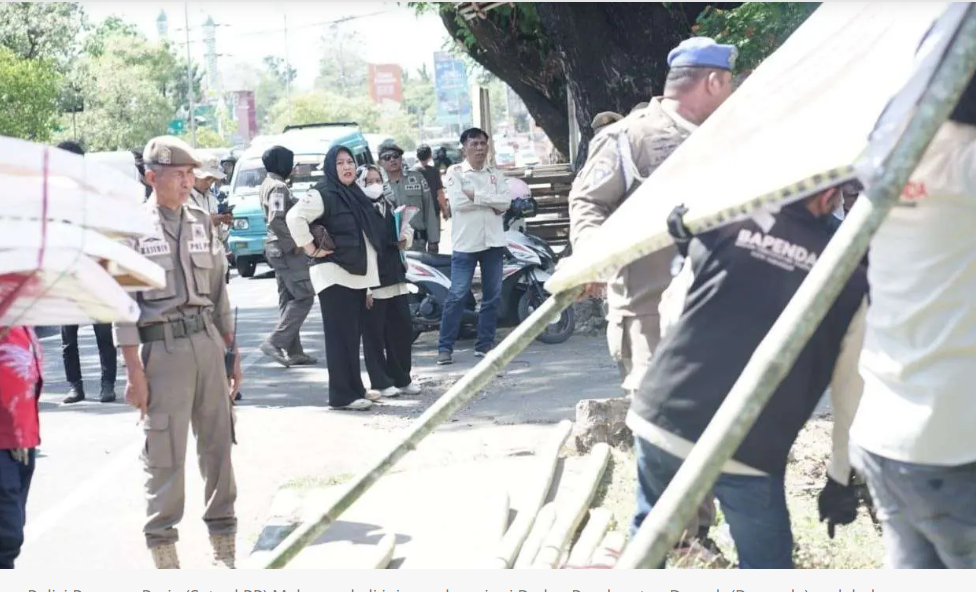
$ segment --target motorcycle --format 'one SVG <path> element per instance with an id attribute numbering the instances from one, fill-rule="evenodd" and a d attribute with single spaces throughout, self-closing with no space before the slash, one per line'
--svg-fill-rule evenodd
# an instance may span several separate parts
<path id="1" fill-rule="evenodd" d="M 534 216 L 536 211 L 535 201 L 530 197 L 515 199 L 503 219 L 507 243 L 503 262 L 501 300 L 499 306 L 498 327 L 509 327 L 519 325 L 550 296 L 543 286 L 551 275 L 558 257 L 543 240 L 510 228 L 513 221 Z M 450 255 L 433 255 L 428 253 L 406 252 L 407 280 L 412 285 L 410 306 L 415 340 L 424 332 L 439 330 L 441 315 L 450 288 L 451 259 Z M 575 312 L 570 306 L 536 338 L 542 343 L 553 344 L 565 342 L 575 330 Z M 476 337 L 477 319 L 477 301 L 470 290 L 464 300 L 460 339 Z"/>

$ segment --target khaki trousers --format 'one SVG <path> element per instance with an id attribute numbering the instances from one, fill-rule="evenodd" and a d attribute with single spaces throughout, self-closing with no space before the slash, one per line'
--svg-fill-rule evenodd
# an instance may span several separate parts
<path id="1" fill-rule="evenodd" d="M 621 375 L 622 387 L 628 396 L 633 396 L 638 390 L 650 366 L 653 355 L 660 341 L 660 318 L 657 313 L 644 316 L 608 318 L 607 336 L 610 355 L 617 364 Z M 707 529 L 714 525 L 716 514 L 714 495 L 711 491 L 699 507 L 697 516 L 686 526 L 685 538 L 691 539 L 696 537 L 699 531 Z"/>
<path id="2" fill-rule="evenodd" d="M 231 460 L 232 430 L 231 400 L 223 359 L 225 344 L 211 325 L 208 331 L 173 340 L 168 331 L 167 340 L 142 344 L 141 353 L 149 388 L 148 412 L 145 424 L 146 443 L 142 457 L 146 475 L 147 521 L 143 528 L 149 548 L 178 541 L 177 526 L 183 517 L 185 501 L 185 465 L 188 433 L 191 426 L 196 439 L 198 463 L 205 483 L 205 510 L 203 518 L 211 534 L 234 534 L 238 525 L 235 514 L 236 484 Z"/>

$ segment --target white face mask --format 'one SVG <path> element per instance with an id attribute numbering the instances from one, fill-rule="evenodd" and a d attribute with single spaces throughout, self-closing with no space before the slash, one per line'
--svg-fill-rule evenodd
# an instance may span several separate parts
<path id="1" fill-rule="evenodd" d="M 383 185 L 378 183 L 371 185 L 363 188 L 364 193 L 372 200 L 376 200 L 383 195 Z"/>

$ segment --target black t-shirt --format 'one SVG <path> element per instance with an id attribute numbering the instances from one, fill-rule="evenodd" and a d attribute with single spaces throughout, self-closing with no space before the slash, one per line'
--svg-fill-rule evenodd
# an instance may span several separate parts
<path id="1" fill-rule="evenodd" d="M 425 178 L 430 189 L 433 200 L 436 213 L 440 216 L 440 204 L 437 198 L 438 192 L 444 188 L 439 169 L 435 166 L 427 166 L 422 163 L 417 163 L 413 170 L 422 174 Z"/>
<path id="2" fill-rule="evenodd" d="M 828 227 L 802 207 L 783 207 L 772 226 L 766 229 L 751 219 L 729 225 L 693 238 L 688 251 L 695 274 L 680 319 L 661 341 L 631 408 L 641 418 L 667 431 L 696 443 L 759 345 L 807 275 L 832 235 Z M 857 268 L 749 432 L 733 457 L 738 461 L 772 475 L 784 475 L 790 449 L 799 432 L 816 407 L 831 379 L 842 341 L 867 291 L 866 267 Z"/>

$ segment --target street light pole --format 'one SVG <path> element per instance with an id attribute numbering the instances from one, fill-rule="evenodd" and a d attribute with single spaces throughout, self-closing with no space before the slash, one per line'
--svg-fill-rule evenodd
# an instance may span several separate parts
<path id="1" fill-rule="evenodd" d="M 288 106 L 289 123 L 293 123 L 292 103 L 291 84 L 291 72 L 288 48 L 288 35 L 287 12 L 284 13 L 284 33 L 285 65 L 286 91 Z M 283 10 L 287 11 L 286 5 Z"/>
<path id="2" fill-rule="evenodd" d="M 196 126 L 195 119 L 195 107 L 193 95 L 193 85 L 192 68 L 190 46 L 190 32 L 188 13 L 188 3 L 184 3 L 185 15 L 186 51 L 187 61 L 187 85 L 188 83 L 187 95 L 189 110 L 189 115 L 192 143 L 192 147 L 196 148 L 197 144 Z"/>

